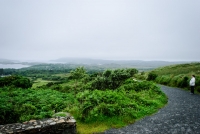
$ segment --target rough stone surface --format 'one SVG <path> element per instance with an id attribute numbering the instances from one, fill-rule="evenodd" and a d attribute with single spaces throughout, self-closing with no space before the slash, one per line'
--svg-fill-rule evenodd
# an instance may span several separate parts
<path id="1" fill-rule="evenodd" d="M 200 96 L 198 95 L 191 95 L 190 92 L 182 90 L 178 88 L 174 88 L 165 86 L 161 86 L 161 90 L 168 96 L 168 103 L 165 107 L 161 109 L 155 114 L 151 116 L 148 116 L 137 122 L 120 129 L 112 129 L 105 131 L 105 134 L 200 134 Z"/>
<path id="2" fill-rule="evenodd" d="M 46 119 L 40 120 L 33 120 L 27 121 L 23 123 L 16 123 L 12 124 L 0 125 L 0 134 L 76 134 L 76 121 L 71 115 L 70 117 L 68 113 L 66 117 L 58 117 Z"/>

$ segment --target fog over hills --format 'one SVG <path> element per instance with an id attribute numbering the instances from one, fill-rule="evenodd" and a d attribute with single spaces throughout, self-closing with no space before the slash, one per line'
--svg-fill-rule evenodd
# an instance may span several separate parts
<path id="1" fill-rule="evenodd" d="M 141 67 L 145 68 L 146 67 L 150 68 L 154 68 L 162 66 L 172 65 L 174 64 L 191 63 L 188 61 L 153 61 L 135 60 L 107 60 L 101 59 L 83 58 L 60 58 L 58 59 L 46 61 L 24 61 L 14 60 L 4 59 L 0 59 L 0 64 L 25 64 L 32 65 L 44 63 L 48 63 L 57 64 L 57 63 L 68 64 L 93 65 L 110 65 L 114 66 L 129 67 Z"/>
<path id="2" fill-rule="evenodd" d="M 62 63 L 79 64 L 93 64 L 102 65 L 109 64 L 124 65 L 128 66 L 145 67 L 156 67 L 170 65 L 175 64 L 188 63 L 188 61 L 172 61 L 174 62 L 170 61 L 151 61 L 135 60 L 109 60 L 97 59 L 81 58 L 61 58 L 59 59 L 49 61 L 51 62 L 58 63 Z"/>
<path id="3" fill-rule="evenodd" d="M 21 61 L 15 60 L 3 59 L 0 58 L 0 63 L 7 64 L 19 63 Z"/>

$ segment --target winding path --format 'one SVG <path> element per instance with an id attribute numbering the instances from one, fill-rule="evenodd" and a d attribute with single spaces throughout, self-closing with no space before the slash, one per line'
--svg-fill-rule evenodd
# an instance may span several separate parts
<path id="1" fill-rule="evenodd" d="M 165 107 L 161 109 L 155 114 L 151 116 L 148 116 L 137 122 L 120 129 L 112 129 L 105 131 L 105 134 L 200 134 L 200 96 L 198 95 L 191 95 L 190 92 L 182 90 L 178 88 L 174 88 L 165 86 L 161 86 L 161 90 L 168 96 L 168 103 Z"/>

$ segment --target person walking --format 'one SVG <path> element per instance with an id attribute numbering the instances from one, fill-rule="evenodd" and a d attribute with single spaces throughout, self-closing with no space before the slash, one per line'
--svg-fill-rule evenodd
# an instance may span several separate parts
<path id="1" fill-rule="evenodd" d="M 192 77 L 189 83 L 190 85 L 191 90 L 191 94 L 194 94 L 195 81 L 195 75 L 192 75 Z"/>

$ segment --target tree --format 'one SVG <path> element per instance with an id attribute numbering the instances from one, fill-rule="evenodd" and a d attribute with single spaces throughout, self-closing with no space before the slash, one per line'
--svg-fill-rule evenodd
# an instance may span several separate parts
<path id="1" fill-rule="evenodd" d="M 0 67 L 0 75 L 3 75 L 3 71 L 4 72 L 2 67 L 1 69 Z"/>
<path id="2" fill-rule="evenodd" d="M 127 70 L 132 77 L 133 75 L 138 73 L 138 70 L 134 68 L 131 68 L 127 69 Z"/>
<path id="3" fill-rule="evenodd" d="M 110 86 L 111 89 L 115 89 L 121 85 L 124 81 L 125 80 L 131 77 L 131 74 L 129 73 L 130 72 L 124 69 L 117 69 L 113 71 L 110 77 L 111 77 L 112 82 Z"/>
<path id="4" fill-rule="evenodd" d="M 158 75 L 153 72 L 150 72 L 148 75 L 148 76 L 147 80 L 152 81 L 150 80 L 155 80 Z"/>
<path id="5" fill-rule="evenodd" d="M 84 67 L 79 67 L 74 70 L 70 71 L 71 78 L 77 80 L 81 79 L 82 78 L 86 75 L 86 71 L 85 71 Z"/>
<path id="6" fill-rule="evenodd" d="M 70 77 L 75 80 L 75 90 L 77 86 L 77 81 L 81 79 L 86 76 L 86 69 L 85 71 L 84 67 L 79 67 L 74 70 L 70 71 Z"/>

